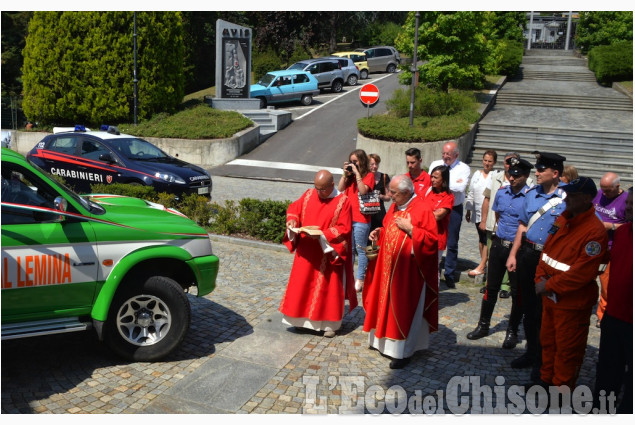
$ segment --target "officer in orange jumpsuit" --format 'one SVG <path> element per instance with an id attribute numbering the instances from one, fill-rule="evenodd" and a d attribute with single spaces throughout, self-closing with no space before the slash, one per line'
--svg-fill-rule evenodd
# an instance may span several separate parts
<path id="1" fill-rule="evenodd" d="M 565 199 L 566 209 L 556 220 L 544 247 L 535 275 L 535 286 L 536 294 L 543 295 L 542 325 L 540 335 L 542 350 L 541 380 L 545 384 L 558 386 L 563 385 L 574 388 L 583 359 L 586 347 L 592 309 L 598 298 L 597 276 L 605 269 L 608 261 L 608 236 L 601 221 L 596 216 L 592 201 L 597 192 L 596 186 L 591 178 L 580 177 L 562 188 L 568 193 Z"/>

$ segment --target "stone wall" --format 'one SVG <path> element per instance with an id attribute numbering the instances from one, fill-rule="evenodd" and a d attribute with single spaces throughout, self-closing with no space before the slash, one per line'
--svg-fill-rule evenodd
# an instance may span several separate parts
<path id="1" fill-rule="evenodd" d="M 448 142 L 448 140 L 432 142 L 416 143 L 390 142 L 381 140 L 371 139 L 358 134 L 357 143 L 357 149 L 363 149 L 367 154 L 374 153 L 379 155 L 381 159 L 379 171 L 386 173 L 392 177 L 397 174 L 402 174 L 407 172 L 405 151 L 410 148 L 417 148 L 421 151 L 422 159 L 422 167 L 427 169 L 432 162 L 441 158 L 442 150 L 443 145 Z M 470 151 L 476 132 L 477 126 L 473 125 L 470 131 L 459 138 L 455 139 L 459 148 L 459 159 L 464 162 Z"/>

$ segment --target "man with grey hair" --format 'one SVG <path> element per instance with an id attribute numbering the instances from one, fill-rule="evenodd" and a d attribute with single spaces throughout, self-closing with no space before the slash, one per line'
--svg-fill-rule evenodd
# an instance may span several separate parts
<path id="1" fill-rule="evenodd" d="M 414 192 L 413 183 L 407 175 L 397 175 L 390 181 L 389 192 L 393 202 L 383 222 L 383 226 L 372 231 L 369 238 L 375 245 L 378 241 L 379 249 L 377 260 L 369 262 L 363 292 L 363 304 L 366 313 L 363 330 L 369 333 L 369 346 L 392 358 L 390 369 L 401 369 L 408 364 L 411 356 L 418 350 L 426 349 L 429 344 L 429 333 L 436 331 L 438 327 L 437 226 L 432 210 Z"/>
<path id="2" fill-rule="evenodd" d="M 469 166 L 458 159 L 459 155 L 458 144 L 454 141 L 449 141 L 443 145 L 442 154 L 442 159 L 435 161 L 430 164 L 429 171 L 440 165 L 445 165 L 449 167 L 450 171 L 450 176 L 449 187 L 454 197 L 454 204 L 450 216 L 447 239 L 447 246 L 444 269 L 444 277 L 446 285 L 450 289 L 455 288 L 455 273 L 458 257 L 458 246 L 460 229 L 463 217 L 463 203 L 465 199 L 465 192 L 470 179 L 470 170 Z"/>
<path id="3" fill-rule="evenodd" d="M 593 204 L 595 208 L 596 214 L 599 217 L 608 233 L 609 241 L 609 250 L 612 246 L 613 236 L 616 229 L 623 225 L 626 221 L 626 200 L 628 196 L 627 192 L 620 188 L 620 178 L 615 172 L 608 172 L 601 178 L 600 185 L 601 190 L 597 194 L 593 200 Z M 600 298 L 596 312 L 597 318 L 596 326 L 599 327 L 606 307 L 607 290 L 610 272 L 610 261 L 605 271 L 600 276 L 601 289 Z"/>

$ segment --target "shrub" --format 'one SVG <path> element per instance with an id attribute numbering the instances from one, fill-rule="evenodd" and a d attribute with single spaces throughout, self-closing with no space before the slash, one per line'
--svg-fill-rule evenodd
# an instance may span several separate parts
<path id="1" fill-rule="evenodd" d="M 155 115 L 152 119 L 141 122 L 137 125 L 129 124 L 122 124 L 118 126 L 121 132 L 141 137 L 157 137 L 199 139 L 227 138 L 252 125 L 252 121 L 236 111 L 225 111 L 211 108 L 208 104 L 199 104 L 195 106 L 172 115 L 162 113 Z"/>
<path id="2" fill-rule="evenodd" d="M 504 40 L 492 40 L 488 42 L 488 48 L 490 51 L 485 67 L 485 72 L 492 75 L 506 75 L 511 78 L 517 74 L 522 61 L 524 50 L 523 43 L 518 41 Z"/>
<path id="3" fill-rule="evenodd" d="M 474 104 L 474 97 L 469 93 L 458 91 L 445 92 L 433 89 L 423 86 L 418 86 L 415 90 L 414 116 L 423 116 L 430 117 L 455 114 L 466 109 L 472 109 Z M 406 89 L 398 89 L 386 103 L 389 111 L 399 117 L 405 117 L 409 116 L 410 110 L 410 102 L 411 94 L 410 87 Z"/>
<path id="4" fill-rule="evenodd" d="M 211 232 L 223 234 L 238 234 L 247 235 L 262 240 L 280 243 L 284 235 L 286 218 L 286 211 L 291 201 L 284 201 L 259 200 L 248 198 L 240 200 L 238 205 L 233 201 L 225 201 L 225 207 L 213 202 L 212 207 L 212 214 L 209 226 Z"/>
<path id="5" fill-rule="evenodd" d="M 633 68 L 633 42 L 622 41 L 606 46 L 598 46 L 590 50 L 588 57 L 589 68 L 594 72 L 597 80 L 602 84 L 608 85 L 615 81 L 632 80 Z"/>
<path id="6" fill-rule="evenodd" d="M 91 193 L 108 194 L 127 196 L 137 198 L 148 200 L 152 202 L 156 202 L 158 198 L 155 189 L 151 186 L 137 185 L 133 185 L 122 183 L 115 183 L 111 184 L 99 184 L 91 185 Z"/>
<path id="7" fill-rule="evenodd" d="M 286 211 L 290 202 L 285 202 L 266 200 L 263 201 L 249 198 L 240 200 L 239 209 L 241 228 L 242 232 L 259 239 L 281 243 L 284 234 L 286 219 Z"/>
<path id="8" fill-rule="evenodd" d="M 214 201 L 211 206 L 211 213 L 212 211 L 211 219 L 208 225 L 211 232 L 228 235 L 231 234 L 238 233 L 240 228 L 239 215 L 238 209 L 234 202 L 235 201 L 226 201 L 224 207 Z"/>
<path id="9" fill-rule="evenodd" d="M 273 51 L 269 50 L 268 51 L 257 53 L 253 55 L 252 62 L 252 71 L 254 75 L 254 82 L 259 81 L 267 72 L 281 69 L 282 65 L 282 61 Z"/>
<path id="10" fill-rule="evenodd" d="M 360 134 L 370 138 L 395 142 L 413 143 L 431 141 L 446 140 L 458 137 L 470 130 L 470 126 L 481 116 L 475 109 L 448 116 L 432 117 L 416 117 L 413 121 L 413 127 L 409 127 L 409 117 L 402 118 L 386 115 L 375 116 L 358 120 L 358 130 Z"/>

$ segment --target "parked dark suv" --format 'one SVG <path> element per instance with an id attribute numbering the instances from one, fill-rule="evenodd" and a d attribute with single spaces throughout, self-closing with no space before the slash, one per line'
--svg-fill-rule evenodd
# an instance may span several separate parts
<path id="1" fill-rule="evenodd" d="M 341 92 L 344 84 L 344 75 L 337 59 L 333 58 L 324 58 L 320 59 L 310 59 L 301 61 L 292 65 L 287 69 L 292 70 L 301 70 L 309 72 L 318 80 L 318 86 L 319 90 L 328 89 L 335 93 Z"/>

